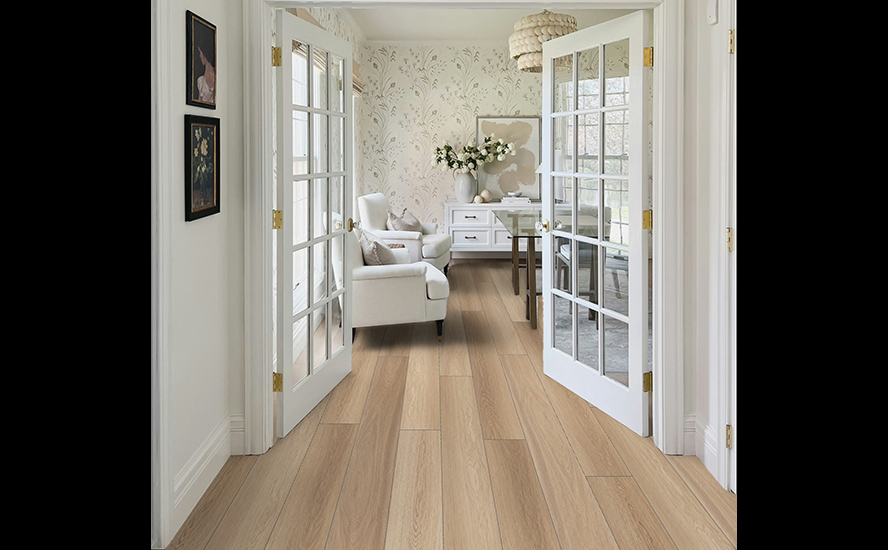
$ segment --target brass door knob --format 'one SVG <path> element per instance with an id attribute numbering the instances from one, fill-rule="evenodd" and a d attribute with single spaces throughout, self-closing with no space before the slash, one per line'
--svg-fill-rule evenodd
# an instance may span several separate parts
<path id="1" fill-rule="evenodd" d="M 347 222 L 349 232 L 352 232 L 355 226 L 355 224 L 352 218 L 349 218 Z"/>
<path id="2" fill-rule="evenodd" d="M 549 221 L 546 219 L 541 221 L 536 222 L 535 226 L 537 231 L 540 232 L 550 232 Z"/>

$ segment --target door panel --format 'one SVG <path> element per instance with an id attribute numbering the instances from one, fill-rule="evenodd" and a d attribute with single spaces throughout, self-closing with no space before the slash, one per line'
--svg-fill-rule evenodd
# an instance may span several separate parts
<path id="1" fill-rule="evenodd" d="M 639 434 L 648 436 L 649 395 L 643 391 L 643 373 L 650 370 L 648 303 L 648 239 L 642 227 L 642 215 L 650 201 L 649 96 L 637 92 L 650 89 L 651 69 L 643 66 L 644 48 L 650 45 L 650 13 L 640 11 L 543 43 L 543 217 L 553 222 L 543 236 L 544 372 Z"/>
<path id="2" fill-rule="evenodd" d="M 344 69 L 352 64 L 351 46 L 346 42 L 284 11 L 277 13 L 277 39 L 282 51 L 282 66 L 277 74 L 278 166 L 277 202 L 283 213 L 283 228 L 276 236 L 278 258 L 286 259 L 278 264 L 277 305 L 277 326 L 291 328 L 278 333 L 276 369 L 283 375 L 283 390 L 277 398 L 277 437 L 284 437 L 351 369 L 351 339 L 343 336 L 350 333 L 350 277 L 334 278 L 333 252 L 335 243 L 340 251 L 349 245 L 345 221 L 350 217 L 352 170 L 352 97 L 347 86 L 343 86 Z M 335 272 L 349 274 L 348 253 L 341 255 Z"/>

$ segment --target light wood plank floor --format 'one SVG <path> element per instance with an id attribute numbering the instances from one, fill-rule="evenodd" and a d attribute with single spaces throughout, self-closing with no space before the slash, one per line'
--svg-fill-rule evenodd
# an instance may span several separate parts
<path id="1" fill-rule="evenodd" d="M 511 293 L 509 262 L 458 262 L 448 270 L 452 291 L 442 342 L 437 342 L 435 322 L 357 330 L 353 371 L 290 433 L 263 456 L 232 456 L 167 549 L 186 550 L 260 550 L 296 548 L 375 550 L 430 549 L 567 549 L 571 548 L 734 549 L 737 544 L 737 496 L 721 488 L 696 457 L 666 457 L 646 438 L 641 438 L 542 374 L 542 330 L 531 330 L 518 297 Z"/>

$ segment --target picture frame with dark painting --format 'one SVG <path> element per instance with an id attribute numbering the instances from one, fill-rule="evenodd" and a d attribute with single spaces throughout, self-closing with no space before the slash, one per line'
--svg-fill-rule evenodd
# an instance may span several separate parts
<path id="1" fill-rule="evenodd" d="M 212 109 L 216 109 L 217 55 L 217 35 L 216 26 L 190 11 L 186 11 L 186 54 L 187 58 L 186 69 L 186 104 Z"/>
<path id="2" fill-rule="evenodd" d="M 185 115 L 185 221 L 194 221 L 220 212 L 220 119 L 193 115 Z"/>

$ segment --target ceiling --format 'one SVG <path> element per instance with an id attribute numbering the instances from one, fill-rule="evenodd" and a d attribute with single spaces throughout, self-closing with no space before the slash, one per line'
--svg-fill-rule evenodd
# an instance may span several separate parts
<path id="1" fill-rule="evenodd" d="M 375 8 L 349 8 L 343 10 L 360 30 L 359 40 L 370 42 L 390 43 L 413 42 L 446 42 L 501 43 L 506 47 L 516 21 L 524 16 L 542 12 L 542 9 L 498 9 L 419 7 L 379 7 Z M 551 11 L 576 17 L 579 30 L 596 24 L 637 10 L 558 10 Z"/>

